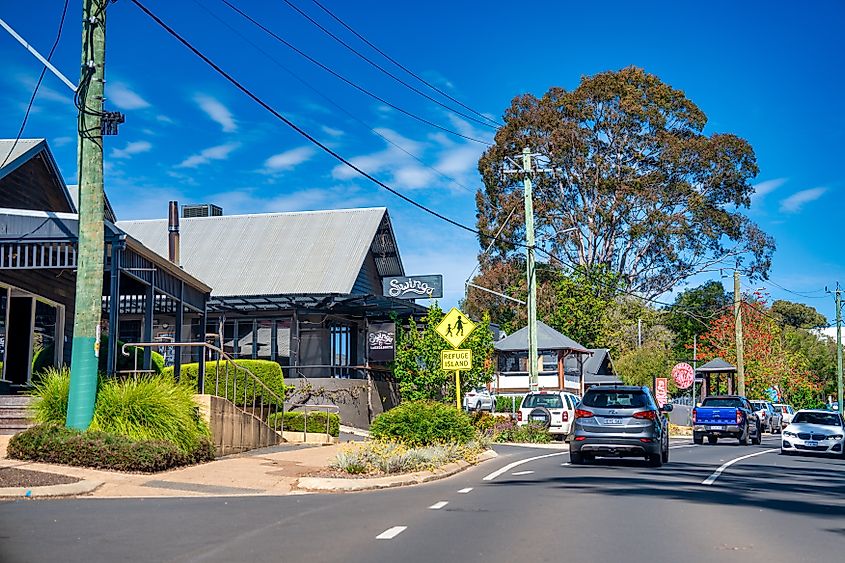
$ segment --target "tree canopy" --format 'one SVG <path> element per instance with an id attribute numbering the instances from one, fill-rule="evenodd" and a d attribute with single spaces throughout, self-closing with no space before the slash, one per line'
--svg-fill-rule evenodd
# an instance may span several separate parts
<path id="1" fill-rule="evenodd" d="M 797 303 L 784 300 L 777 300 L 772 303 L 772 312 L 783 319 L 784 324 L 796 328 L 808 329 L 821 327 L 827 325 L 827 319 L 813 307 L 801 303 Z"/>
<path id="2" fill-rule="evenodd" d="M 775 242 L 741 211 L 749 206 L 753 188 L 750 182 L 758 172 L 755 155 L 749 143 L 735 135 L 721 133 L 705 134 L 706 115 L 680 91 L 638 68 L 631 67 L 584 78 L 576 89 L 552 88 L 540 98 L 527 94 L 516 97 L 504 115 L 504 126 L 497 131 L 494 143 L 478 161 L 485 188 L 476 195 L 478 226 L 482 232 L 495 232 L 513 210 L 513 218 L 503 227 L 502 238 L 523 241 L 525 228 L 521 177 L 503 173 L 514 166 L 511 159 L 527 147 L 545 157 L 546 172 L 534 176 L 536 232 L 539 246 L 572 265 L 590 272 L 600 265 L 618 276 L 626 288 L 649 297 L 660 294 L 703 269 L 725 260 L 742 263 L 756 277 L 767 275 Z M 492 256 L 482 264 L 482 273 L 514 260 L 523 250 L 504 241 L 494 244 Z"/>

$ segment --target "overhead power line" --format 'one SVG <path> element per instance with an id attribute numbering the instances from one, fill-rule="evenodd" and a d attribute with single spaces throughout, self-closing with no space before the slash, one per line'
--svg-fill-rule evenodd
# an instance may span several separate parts
<path id="1" fill-rule="evenodd" d="M 354 35 L 392 63 L 427 86 L 465 109 L 497 126 L 502 126 L 502 123 L 474 109 L 452 96 L 413 71 L 392 57 L 369 40 L 322 4 L 316 0 L 311 1 Z"/>
<path id="2" fill-rule="evenodd" d="M 15 139 L 8 153 L 0 164 L 0 169 L 6 164 L 13 153 L 23 134 L 35 100 L 46 73 L 48 67 L 44 66 L 41 71 L 28 103 L 24 116 Z M 53 55 L 60 41 L 62 34 L 68 8 L 69 0 L 65 0 L 62 11 L 55 39 L 47 56 L 48 63 Z"/>
<path id="3" fill-rule="evenodd" d="M 497 129 L 496 123 L 490 123 L 490 119 L 482 115 L 483 121 L 477 118 L 455 109 L 420 90 L 388 70 L 359 51 L 328 29 L 305 12 L 290 0 L 283 0 L 286 4 L 306 19 L 317 28 L 360 58 L 381 72 L 407 88 L 428 100 L 447 110 L 488 128 Z"/>
<path id="4" fill-rule="evenodd" d="M 439 124 L 398 106 L 363 87 L 303 51 L 268 28 L 236 6 L 228 0 L 221 0 L 224 4 L 277 41 L 281 43 L 306 59 L 350 86 L 368 96 L 405 115 L 420 122 L 455 136 L 484 145 L 489 146 L 489 142 L 459 132 Z"/>

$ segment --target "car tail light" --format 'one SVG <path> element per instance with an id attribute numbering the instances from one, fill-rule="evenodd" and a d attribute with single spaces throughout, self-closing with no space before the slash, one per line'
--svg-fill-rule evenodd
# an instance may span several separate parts
<path id="1" fill-rule="evenodd" d="M 640 441 L 643 443 L 651 443 L 652 441 L 652 439 L 650 438 L 640 438 Z"/>
<path id="2" fill-rule="evenodd" d="M 736 410 L 736 424 L 740 424 L 742 422 L 742 418 L 743 414 L 741 410 L 738 407 Z"/>
<path id="3" fill-rule="evenodd" d="M 576 409 L 575 412 L 575 418 L 589 418 L 594 417 L 594 413 L 591 412 L 587 410 L 580 409 Z"/>
<path id="4" fill-rule="evenodd" d="M 523 412 L 519 411 L 517 413 L 517 421 L 520 422 L 522 421 L 522 413 Z"/>
<path id="5" fill-rule="evenodd" d="M 647 410 L 634 413 L 632 416 L 637 419 L 641 419 L 656 420 L 657 418 L 657 411 L 651 410 Z"/>
<path id="6" fill-rule="evenodd" d="M 695 408 L 693 408 L 692 411 L 692 422 L 694 425 L 697 421 L 697 412 Z"/>
<path id="7" fill-rule="evenodd" d="M 563 411 L 562 414 L 562 420 L 563 422 L 567 422 L 569 420 L 568 411 Z"/>
<path id="8" fill-rule="evenodd" d="M 576 436 L 575 439 L 577 441 L 583 441 L 587 438 L 584 436 Z"/>

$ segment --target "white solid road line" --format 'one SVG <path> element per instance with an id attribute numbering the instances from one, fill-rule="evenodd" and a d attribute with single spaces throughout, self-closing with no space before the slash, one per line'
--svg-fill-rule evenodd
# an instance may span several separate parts
<path id="1" fill-rule="evenodd" d="M 408 528 L 405 526 L 395 526 L 388 529 L 377 536 L 376 535 L 376 539 L 383 540 L 389 540 L 394 538 Z"/>
<path id="2" fill-rule="evenodd" d="M 527 470 L 525 471 L 520 471 L 512 473 L 511 475 L 516 476 L 520 476 L 532 474 L 535 472 L 531 470 Z"/>
<path id="3" fill-rule="evenodd" d="M 699 445 L 695 444 L 682 444 L 684 445 L 680 445 L 670 446 L 669 449 L 674 449 L 687 448 L 696 447 Z"/>
<path id="4" fill-rule="evenodd" d="M 430 509 L 434 510 L 438 510 L 444 507 L 448 504 L 448 501 L 440 501 L 428 507 Z"/>
<path id="5" fill-rule="evenodd" d="M 560 452 L 536 456 L 513 462 L 491 473 L 483 478 L 483 481 L 490 481 L 518 466 L 540 459 L 568 454 L 570 452 Z"/>
<path id="6" fill-rule="evenodd" d="M 467 487 L 457 491 L 459 492 L 457 493 L 464 494 L 471 492 L 474 489 L 471 487 Z"/>
<path id="7" fill-rule="evenodd" d="M 727 468 L 736 463 L 743 460 L 757 456 L 778 451 L 780 449 L 768 449 L 736 458 L 726 462 L 700 484 L 707 486 L 712 485 Z"/>

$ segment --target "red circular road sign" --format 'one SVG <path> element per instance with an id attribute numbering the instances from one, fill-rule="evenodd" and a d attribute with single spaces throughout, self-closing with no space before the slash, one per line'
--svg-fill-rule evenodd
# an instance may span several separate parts
<path id="1" fill-rule="evenodd" d="M 679 363 L 672 368 L 672 376 L 678 388 L 685 389 L 691 386 L 694 380 L 694 369 L 688 363 Z"/>

